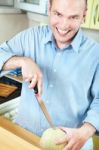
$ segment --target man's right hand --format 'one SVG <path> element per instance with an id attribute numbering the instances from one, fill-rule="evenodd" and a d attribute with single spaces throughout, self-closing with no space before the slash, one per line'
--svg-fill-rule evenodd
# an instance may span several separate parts
<path id="1" fill-rule="evenodd" d="M 31 89 L 35 87 L 36 83 L 37 84 L 38 90 L 38 94 L 41 95 L 42 91 L 42 78 L 43 76 L 41 71 L 37 64 L 30 58 L 24 57 L 23 57 L 20 62 L 21 62 L 21 66 L 23 79 L 24 80 L 27 82 L 30 82 L 29 88 L 31 88 Z"/>
<path id="2" fill-rule="evenodd" d="M 17 68 L 21 68 L 22 70 L 23 80 L 28 81 L 26 82 L 30 82 L 29 88 L 34 88 L 37 83 L 38 93 L 41 97 L 42 89 L 42 78 L 43 76 L 41 71 L 37 64 L 30 58 L 26 57 L 12 56 L 14 57 L 12 57 L 4 64 L 2 69 L 5 70 L 12 70 Z"/>

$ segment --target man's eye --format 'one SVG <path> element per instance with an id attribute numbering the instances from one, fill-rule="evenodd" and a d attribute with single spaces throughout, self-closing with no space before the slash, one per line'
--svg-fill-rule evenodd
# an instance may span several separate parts
<path id="1" fill-rule="evenodd" d="M 71 19 L 79 19 L 79 17 L 78 16 L 75 16 L 71 17 Z"/>
<path id="2" fill-rule="evenodd" d="M 57 12 L 54 12 L 55 15 L 60 16 L 61 16 L 61 14 Z"/>
<path id="3" fill-rule="evenodd" d="M 57 16 L 61 16 L 61 14 L 59 13 L 57 13 Z"/>

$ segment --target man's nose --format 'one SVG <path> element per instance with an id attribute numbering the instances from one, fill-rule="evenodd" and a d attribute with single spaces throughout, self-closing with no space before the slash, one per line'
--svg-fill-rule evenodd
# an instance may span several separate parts
<path id="1" fill-rule="evenodd" d="M 61 24 L 62 29 L 65 29 L 70 27 L 71 25 L 71 23 L 69 19 L 67 18 L 63 18 Z"/>

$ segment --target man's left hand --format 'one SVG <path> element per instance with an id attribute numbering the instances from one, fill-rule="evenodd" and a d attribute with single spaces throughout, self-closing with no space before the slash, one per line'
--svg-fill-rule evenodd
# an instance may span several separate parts
<path id="1" fill-rule="evenodd" d="M 63 144 L 67 143 L 66 144 L 63 150 L 80 150 L 89 138 L 93 136 L 96 131 L 96 130 L 91 124 L 87 123 L 83 124 L 80 128 L 75 129 L 77 128 L 70 128 L 60 127 L 60 129 L 66 132 L 67 138 L 65 138 L 61 140 L 57 141 L 57 144 Z M 68 140 L 68 144 L 67 142 Z"/>

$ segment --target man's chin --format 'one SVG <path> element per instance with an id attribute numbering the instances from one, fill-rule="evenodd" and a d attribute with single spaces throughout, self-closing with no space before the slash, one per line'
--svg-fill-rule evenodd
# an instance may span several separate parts
<path id="1" fill-rule="evenodd" d="M 60 38 L 62 39 L 55 39 L 60 43 L 64 43 L 62 44 L 68 43 L 72 40 L 68 39 L 64 39 Z"/>

